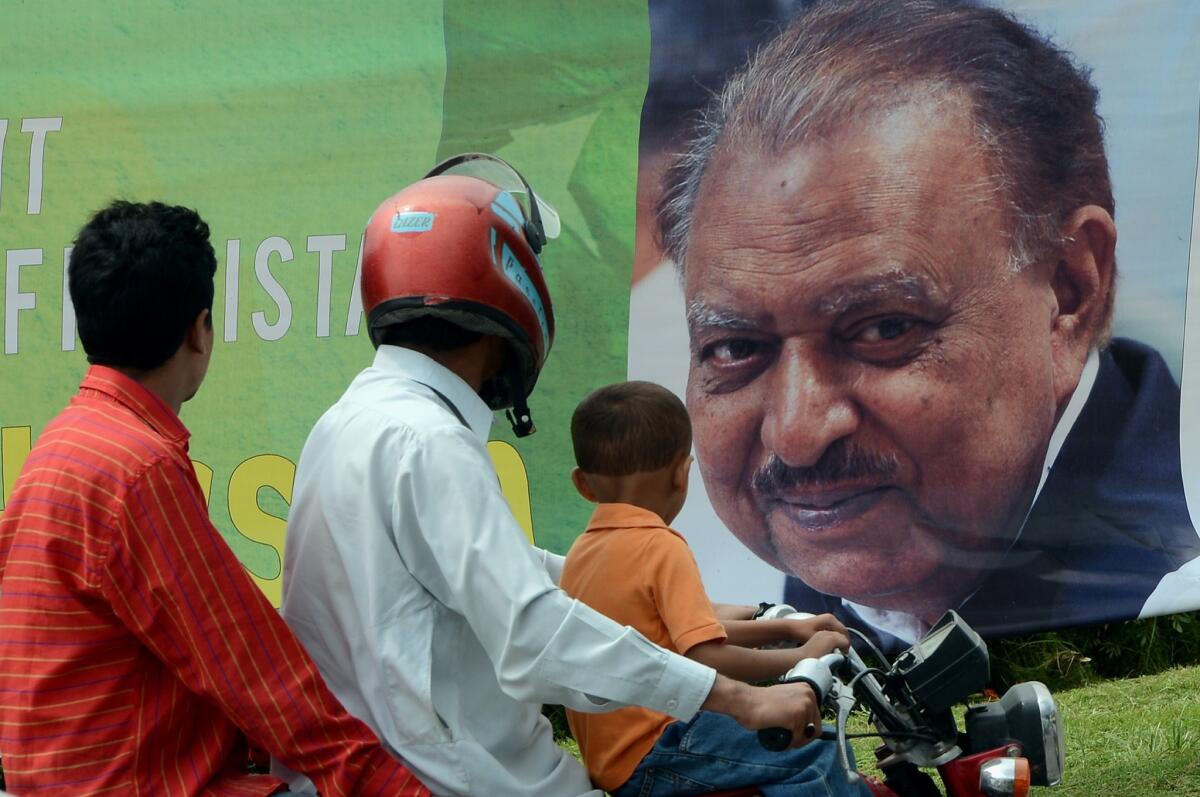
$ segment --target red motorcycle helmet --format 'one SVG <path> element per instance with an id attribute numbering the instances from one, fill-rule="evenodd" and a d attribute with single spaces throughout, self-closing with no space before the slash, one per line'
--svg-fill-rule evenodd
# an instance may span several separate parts
<path id="1" fill-rule="evenodd" d="M 534 432 L 527 402 L 553 342 L 555 324 L 552 304 L 538 255 L 548 238 L 558 237 L 558 214 L 538 197 L 515 169 L 499 158 L 481 153 L 465 153 L 439 163 L 425 177 L 383 202 L 373 213 L 364 232 L 361 292 L 371 342 L 378 348 L 385 328 L 423 317 L 437 317 L 471 331 L 498 336 L 508 343 L 508 362 L 502 374 L 483 388 L 481 396 L 493 410 L 512 408 L 509 416 L 518 437 Z"/>

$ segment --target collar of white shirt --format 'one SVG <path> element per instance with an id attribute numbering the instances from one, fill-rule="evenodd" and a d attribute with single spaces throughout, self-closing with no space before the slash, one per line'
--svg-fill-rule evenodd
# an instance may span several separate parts
<path id="1" fill-rule="evenodd" d="M 1098 374 L 1099 364 L 1099 353 L 1093 349 L 1086 361 L 1079 382 L 1054 430 L 1050 439 L 1042 473 L 1034 499 L 1035 503 L 1066 439 L 1082 411 L 1091 393 Z"/>
<path id="2" fill-rule="evenodd" d="M 462 415 L 475 435 L 486 445 L 494 417 L 493 412 L 472 388 L 460 377 L 452 371 L 426 355 L 410 349 L 382 344 L 378 349 L 372 366 L 385 373 L 417 382 L 445 396 Z"/>
<path id="3" fill-rule="evenodd" d="M 1066 439 L 1083 409 L 1093 389 L 1099 370 L 1099 353 L 1093 349 L 1087 358 L 1077 386 L 1053 431 L 1048 446 L 1037 490 L 1022 525 L 1022 529 L 1045 484 L 1049 474 Z M 903 612 L 883 610 L 858 604 L 843 598 L 842 603 L 874 627 L 881 629 L 909 643 L 914 642 L 928 631 L 928 627 L 916 617 Z M 1021 535 L 1019 531 L 1014 543 Z"/>

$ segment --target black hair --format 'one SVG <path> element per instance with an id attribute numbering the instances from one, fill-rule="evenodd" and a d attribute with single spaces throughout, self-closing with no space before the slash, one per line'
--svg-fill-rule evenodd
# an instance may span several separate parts
<path id="1" fill-rule="evenodd" d="M 423 348 L 431 351 L 440 352 L 450 351 L 470 345 L 478 341 L 483 337 L 483 333 L 467 329 L 452 322 L 436 316 L 421 316 L 386 326 L 379 333 L 379 343 L 388 345 Z"/>
<path id="2" fill-rule="evenodd" d="M 599 388 L 587 396 L 576 409 L 571 420 L 571 432 L 577 466 L 585 472 L 600 475 L 619 476 L 665 468 L 689 451 L 692 443 L 691 423 L 686 408 L 679 398 L 662 386 L 645 381 L 628 381 Z"/>
<path id="3" fill-rule="evenodd" d="M 154 202 L 144 204 L 118 200 L 96 213 L 80 231 L 72 249 L 68 270 L 69 289 L 82 344 L 90 363 L 148 371 L 163 365 L 179 349 L 190 326 L 201 312 L 212 309 L 216 260 L 209 238 L 209 227 L 193 209 Z"/>

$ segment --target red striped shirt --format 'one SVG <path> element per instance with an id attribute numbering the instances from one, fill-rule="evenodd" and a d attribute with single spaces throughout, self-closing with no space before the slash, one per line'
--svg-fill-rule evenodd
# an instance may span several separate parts
<path id="1" fill-rule="evenodd" d="M 367 726 L 347 714 L 323 683 L 313 663 L 211 523 L 187 451 L 188 432 L 176 414 L 151 391 L 114 370 L 92 366 L 70 406 L 48 425 L 28 457 L 0 523 L 0 752 L 8 789 L 18 794 L 266 795 L 281 788 L 278 778 L 246 772 L 247 738 L 314 782 L 323 795 L 429 795 L 406 768 L 387 754 Z"/>

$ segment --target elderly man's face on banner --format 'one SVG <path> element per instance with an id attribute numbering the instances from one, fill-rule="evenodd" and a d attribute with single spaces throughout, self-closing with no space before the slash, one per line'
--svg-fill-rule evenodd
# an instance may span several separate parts
<path id="1" fill-rule="evenodd" d="M 965 102 L 917 100 L 778 154 L 719 143 L 697 195 L 683 276 L 692 353 L 687 393 L 705 485 L 720 519 L 759 556 L 821 590 L 875 606 L 937 614 L 972 585 L 1012 543 L 1035 493 L 1057 412 L 1078 381 L 1088 345 L 1073 314 L 1088 289 L 1063 272 L 1056 255 L 1018 268 L 1010 259 L 1013 221 Z"/>

